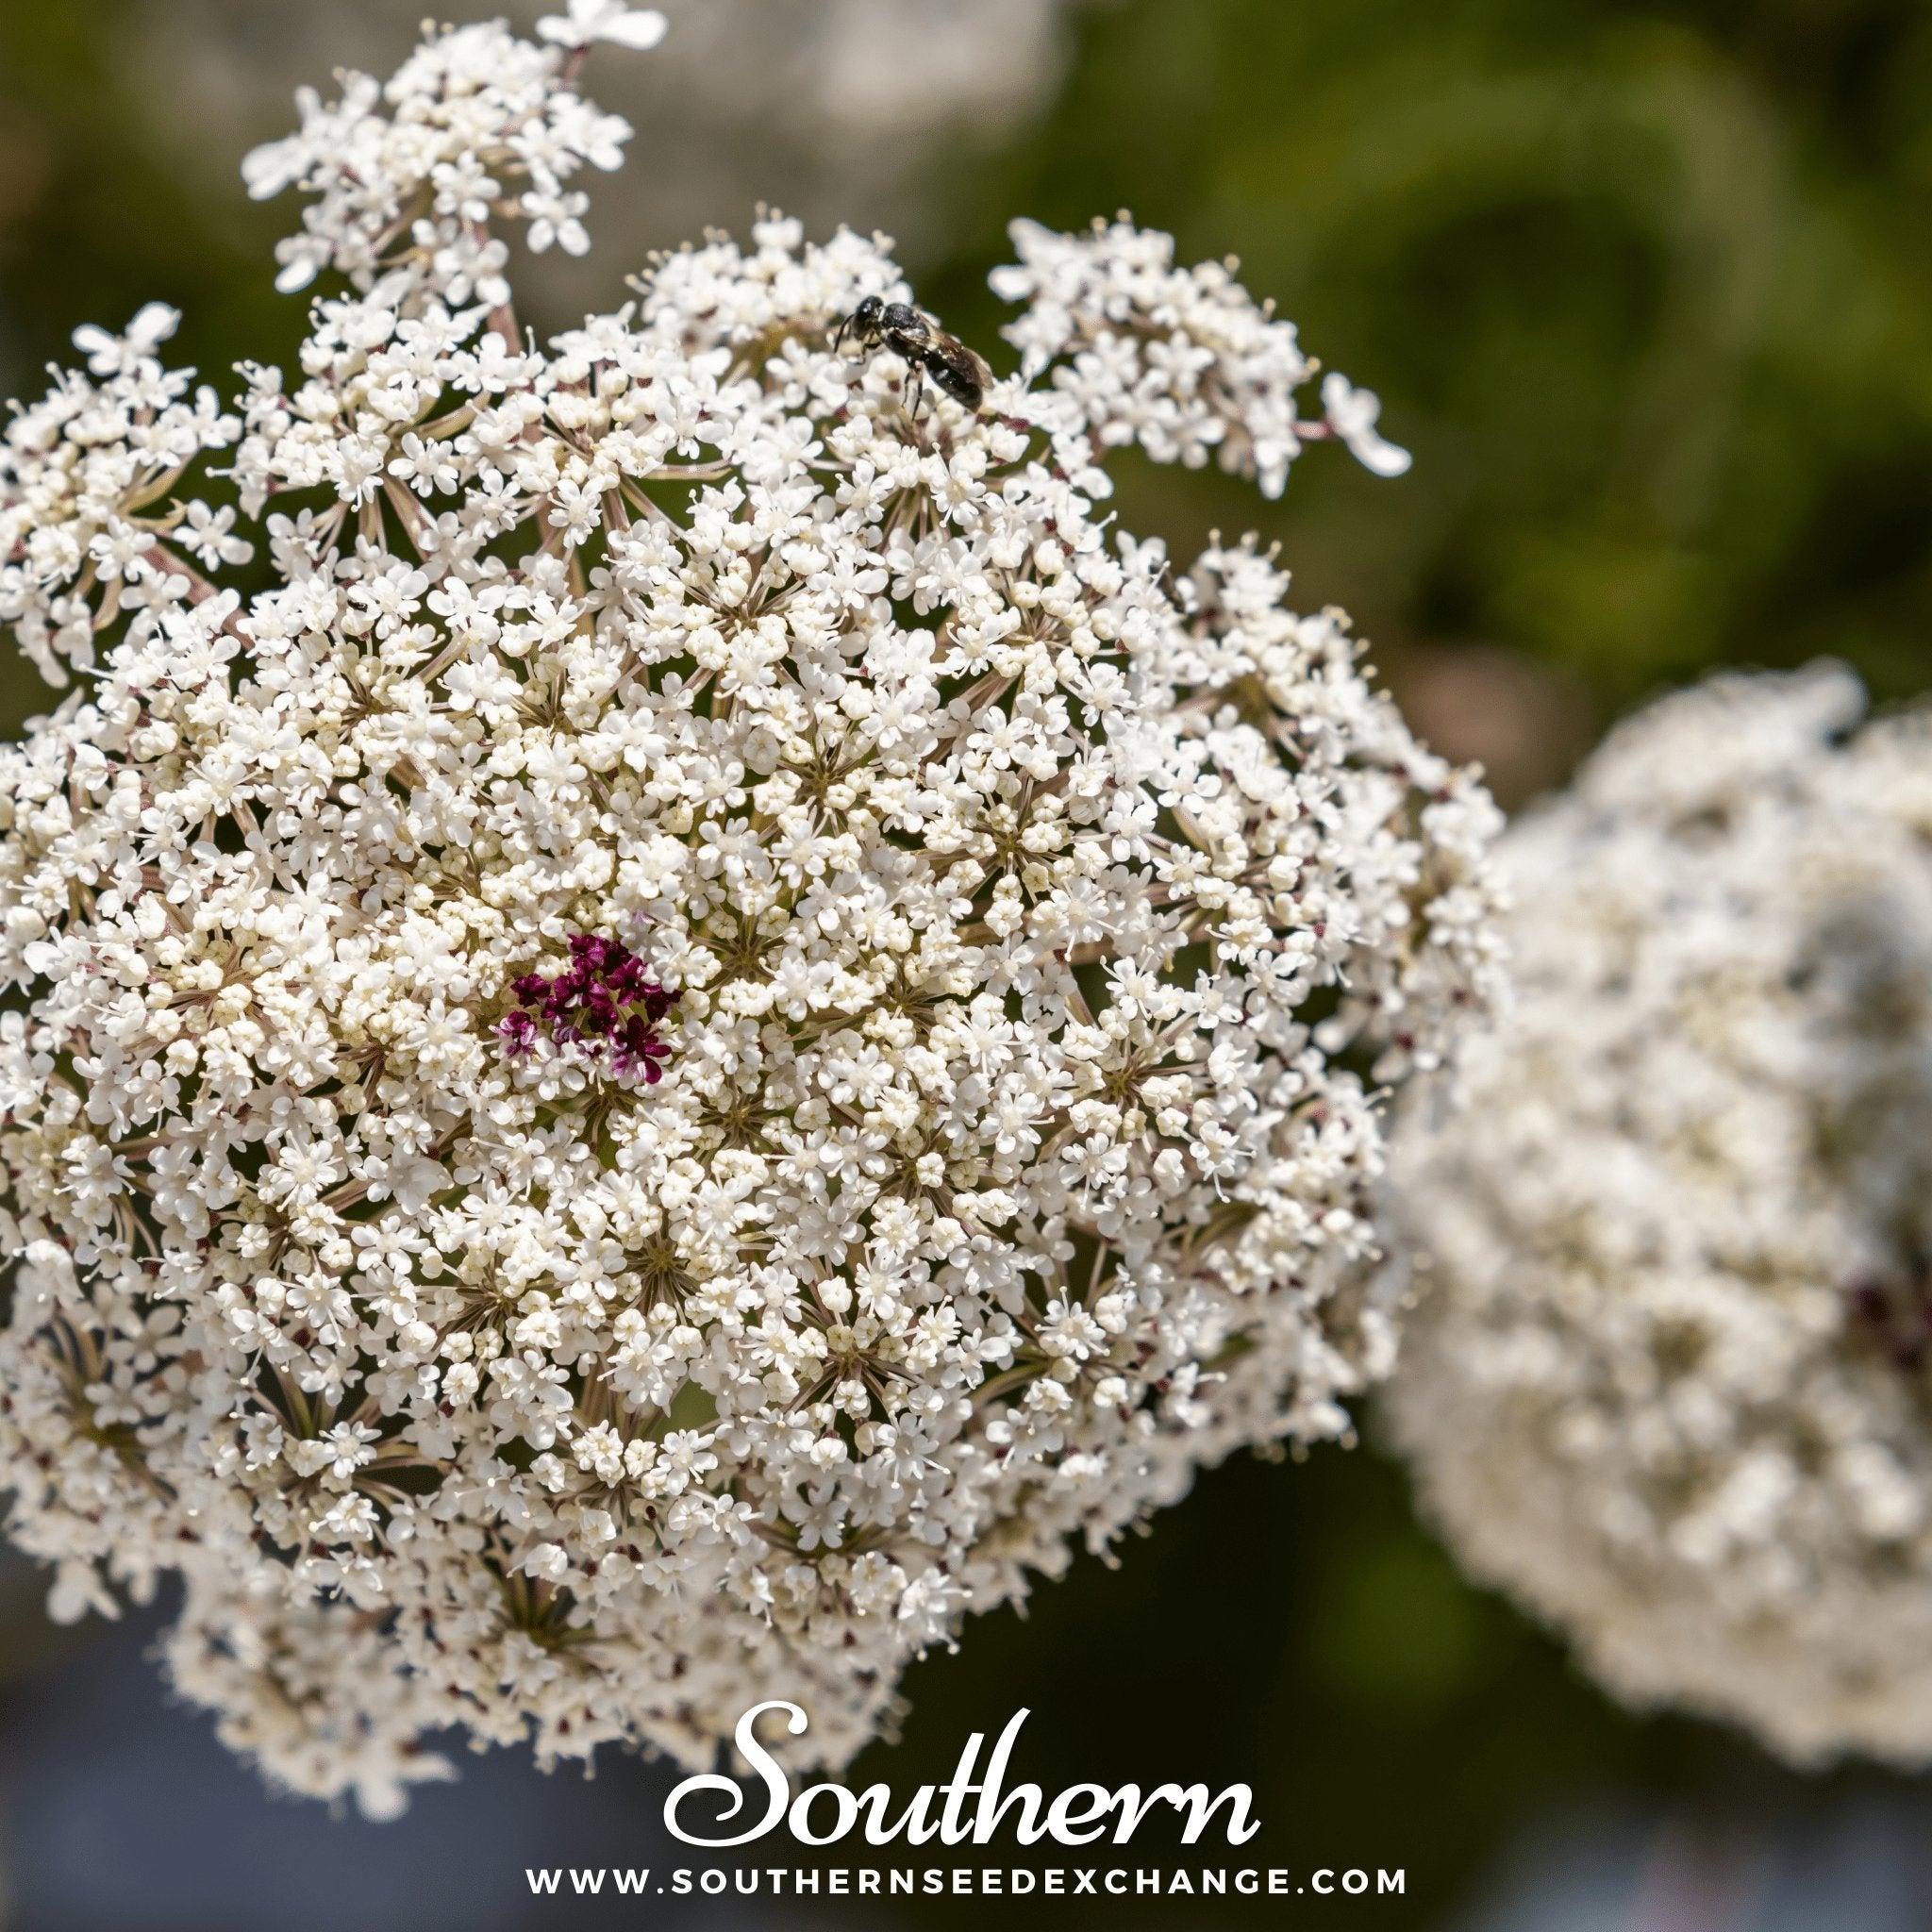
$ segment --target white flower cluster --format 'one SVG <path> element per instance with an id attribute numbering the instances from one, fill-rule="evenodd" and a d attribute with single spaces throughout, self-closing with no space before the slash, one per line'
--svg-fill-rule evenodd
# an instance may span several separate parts
<path id="1" fill-rule="evenodd" d="M 1305 440 L 1338 435 L 1371 471 L 1389 477 L 1407 471 L 1411 458 L 1378 434 L 1379 399 L 1332 371 L 1323 384 L 1324 418 L 1301 422 L 1295 393 L 1317 367 L 1300 350 L 1296 330 L 1238 283 L 1233 262 L 1175 269 L 1171 236 L 1137 229 L 1124 218 L 1079 237 L 1063 236 L 1024 219 L 1010 227 L 1020 262 L 995 271 L 991 285 L 1005 299 L 1029 304 L 1024 316 L 1005 331 L 1023 354 L 1023 375 L 1032 376 L 1058 361 L 1054 383 L 1075 404 L 1080 426 L 1102 448 L 1138 443 L 1156 460 L 1203 468 L 1213 450 L 1227 472 L 1256 477 L 1265 495 L 1277 498 Z"/>
<path id="2" fill-rule="evenodd" d="M 774 180 L 786 182 L 787 206 L 814 227 L 882 225 L 928 253 L 945 244 L 950 185 L 994 131 L 1022 124 L 1056 98 L 1073 44 L 1079 0 L 662 0 L 675 24 L 652 60 L 614 63 L 598 76 L 598 95 L 639 131 L 623 193 L 606 197 L 596 212 L 600 252 L 614 243 L 626 260 L 754 202 Z M 406 55 L 418 12 L 378 0 L 130 0 L 99 51 L 175 169 L 227 192 L 230 151 L 277 125 L 296 83 L 335 72 L 349 52 L 359 68 L 388 74 Z M 592 268 L 551 258 L 543 282 L 548 315 L 604 299 Z M 550 0 L 560 18 L 544 34 L 583 32 L 576 17 Z"/>
<path id="3" fill-rule="evenodd" d="M 191 1569 L 183 1609 L 164 1639 L 163 1658 L 176 1690 L 216 1714 L 216 1733 L 226 1746 L 255 1761 L 276 1789 L 331 1796 L 352 1794 L 360 1812 L 374 1820 L 392 1819 L 406 1810 L 411 1784 L 454 1777 L 450 1760 L 422 1745 L 423 1736 L 448 1724 L 429 1682 L 402 1668 L 397 1647 L 384 1637 L 385 1614 L 299 1598 L 258 1566 L 235 1576 L 206 1564 Z"/>
<path id="4" fill-rule="evenodd" d="M 192 374 L 165 372 L 154 353 L 179 324 L 177 312 L 158 303 L 142 308 L 122 339 L 87 326 L 75 335 L 98 383 L 77 373 L 60 375 L 48 397 L 9 423 L 0 453 L 0 621 L 49 683 L 65 684 L 68 665 L 92 669 L 95 635 L 126 613 L 142 628 L 193 588 L 181 551 L 212 568 L 249 561 L 254 548 L 234 535 L 234 509 L 212 510 L 200 499 L 148 516 L 200 457 L 233 445 L 242 426 L 206 385 L 190 396 Z"/>
<path id="5" fill-rule="evenodd" d="M 556 49 L 517 40 L 495 24 L 477 24 L 429 37 L 386 86 L 366 75 L 350 75 L 341 102 L 325 105 L 311 88 L 297 92 L 303 125 L 297 133 L 252 151 L 242 168 L 253 197 L 269 198 L 296 184 L 315 193 L 301 234 L 279 243 L 277 287 L 286 291 L 306 288 L 325 265 L 338 269 L 366 293 L 381 279 L 383 299 L 391 306 L 420 285 L 431 285 L 451 305 L 508 303 L 508 243 L 491 233 L 491 217 L 525 219 L 528 246 L 540 254 L 555 243 L 573 255 L 588 251 L 588 194 L 563 186 L 586 163 L 608 172 L 620 168 L 631 127 L 620 117 L 600 112 L 568 86 Z M 576 0 L 568 12 L 541 22 L 545 39 L 577 53 L 593 39 L 608 38 L 648 48 L 663 34 L 662 15 L 627 10 L 619 0 Z"/>
<path id="6" fill-rule="evenodd" d="M 478 184 L 513 150 L 540 182 L 610 131 L 569 89 L 567 57 L 474 27 L 437 35 L 376 101 L 362 82 L 257 173 L 317 193 L 295 260 L 345 274 L 358 292 L 319 298 L 297 379 L 252 368 L 236 414 L 184 417 L 146 327 L 16 421 L 0 461 L 0 598 L 30 644 L 102 670 L 0 761 L 0 966 L 26 1008 L 0 1016 L 0 1144 L 22 1281 L 0 1352 L 0 1457 L 20 1544 L 56 1564 L 58 1615 L 189 1574 L 175 1674 L 283 1783 L 392 1810 L 437 1725 L 575 1757 L 619 1738 L 706 1761 L 752 1697 L 779 1690 L 812 1708 L 808 1750 L 842 1762 L 884 1718 L 904 1659 L 1170 1498 L 1236 1443 L 1333 1437 L 1393 1342 L 1371 1282 L 1381 1084 L 1435 1065 L 1492 991 L 1488 796 L 1412 741 L 1335 613 L 1293 615 L 1281 571 L 1251 545 L 1214 548 L 1186 575 L 1096 516 L 1112 425 L 1169 419 L 1264 466 L 1287 459 L 1296 358 L 1192 346 L 1191 322 L 1247 310 L 1219 272 L 1141 274 L 1167 244 L 1117 227 L 1073 244 L 1141 358 L 1128 393 L 1079 289 L 1056 281 L 1080 346 L 1043 388 L 1000 380 L 976 414 L 934 395 L 908 416 L 904 364 L 829 346 L 861 297 L 908 293 L 881 240 L 808 244 L 786 220 L 658 259 L 628 306 L 536 350 L 516 339 L 484 214 L 531 202 Z M 190 564 L 235 541 L 201 497 L 150 515 L 194 451 L 230 445 L 233 482 L 274 562 L 275 585 L 245 601 Z"/>
<path id="7" fill-rule="evenodd" d="M 1474 1572 L 1508 1588 L 1565 1630 L 1609 1687 L 1636 1702 L 1674 1701 L 1741 1722 L 1798 1761 L 1856 1750 L 1905 1759 L 1932 1757 L 1932 718 L 1922 712 L 1873 723 L 1846 741 L 1864 702 L 1849 674 L 1822 666 L 1796 676 L 1728 676 L 1663 702 L 1616 732 L 1568 795 L 1514 824 L 1505 842 L 1520 1004 L 1509 1024 L 1467 1057 L 1467 1114 L 1435 1125 L 1426 1108 L 1404 1115 L 1391 1155 L 1406 1236 L 1434 1257 L 1388 1400 L 1427 1507 Z"/>

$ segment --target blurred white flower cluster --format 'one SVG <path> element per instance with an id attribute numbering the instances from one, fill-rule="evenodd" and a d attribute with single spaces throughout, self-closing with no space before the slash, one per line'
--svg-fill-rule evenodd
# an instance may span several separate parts
<path id="1" fill-rule="evenodd" d="M 1727 676 L 1661 703 L 1615 732 L 1568 795 L 1514 824 L 1504 842 L 1520 1004 L 1508 1024 L 1468 1056 L 1466 1110 L 1439 1124 L 1427 1107 L 1405 1114 L 1391 1155 L 1407 1240 L 1434 1258 L 1388 1400 L 1427 1506 L 1474 1573 L 1508 1587 L 1573 1637 L 1591 1669 L 1631 1700 L 1680 1702 L 1741 1722 L 1794 1760 L 1858 1750 L 1913 1761 L 1932 1757 L 1932 722 L 1924 711 L 1855 727 L 1864 697 L 1849 674 L 1821 666 L 1795 676 Z"/>
<path id="2" fill-rule="evenodd" d="M 627 306 L 536 349 L 515 325 L 494 220 L 570 227 L 575 164 L 608 165 L 625 131 L 575 94 L 576 41 L 649 39 L 640 15 L 579 5 L 539 48 L 491 25 L 436 33 L 384 89 L 358 77 L 249 171 L 315 196 L 286 267 L 329 276 L 295 375 L 252 367 L 232 408 L 157 359 L 172 316 L 151 309 L 11 425 L 0 459 L 0 614 L 45 669 L 96 668 L 0 765 L 0 963 L 25 1008 L 0 1016 L 0 1145 L 22 1280 L 0 1354 L 0 1457 L 20 1544 L 56 1565 L 61 1616 L 188 1574 L 175 1675 L 284 1784 L 393 1810 L 439 1726 L 579 1757 L 618 1738 L 706 1762 L 753 1698 L 780 1691 L 812 1709 L 808 1750 L 842 1762 L 885 1718 L 904 1659 L 1166 1501 L 1234 1444 L 1343 1434 L 1343 1401 L 1389 1365 L 1392 1324 L 1371 1287 L 1380 1084 L 1437 1065 L 1492 991 L 1488 796 L 1413 741 L 1334 613 L 1298 617 L 1268 556 L 1219 545 L 1176 577 L 1160 546 L 1104 528 L 1108 449 L 1132 432 L 1158 457 L 1211 447 L 1274 484 L 1300 441 L 1300 357 L 1221 271 L 1173 272 L 1164 237 L 1022 238 L 1052 283 L 1015 326 L 1037 377 L 996 381 L 978 413 L 932 395 L 910 416 L 902 362 L 829 346 L 861 297 L 908 295 L 882 239 L 808 245 L 792 221 L 658 258 Z M 220 580 L 249 555 L 208 478 L 229 478 L 271 580 L 248 598 Z"/>

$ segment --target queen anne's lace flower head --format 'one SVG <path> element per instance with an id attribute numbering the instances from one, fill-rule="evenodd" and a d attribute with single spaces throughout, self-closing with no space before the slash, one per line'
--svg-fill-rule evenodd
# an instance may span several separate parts
<path id="1" fill-rule="evenodd" d="M 1725 677 L 1660 704 L 1618 731 L 1563 799 L 1526 817 L 1506 838 L 1520 1004 L 1509 1024 L 1469 1056 L 1466 1111 L 1435 1127 L 1421 1108 L 1399 1129 L 1391 1165 L 1407 1238 L 1435 1257 L 1389 1400 L 1428 1507 L 1475 1573 L 1506 1585 L 1572 1635 L 1593 1670 L 1627 1698 L 1680 1702 L 1743 1722 L 1786 1756 L 1809 1760 L 1853 1749 L 1916 1760 L 1932 1751 L 1932 721 L 1923 712 L 1872 724 L 1847 741 L 1863 697 L 1847 673 L 1823 667 L 1792 677 Z"/>
<path id="2" fill-rule="evenodd" d="M 318 303 L 296 378 L 255 368 L 232 414 L 161 368 L 152 316 L 15 422 L 0 467 L 0 610 L 42 662 L 105 666 L 0 762 L 0 956 L 28 1008 L 0 1017 L 1 1140 L 22 1282 L 0 1357 L 0 1442 L 21 1544 L 55 1563 L 61 1615 L 189 1573 L 175 1674 L 283 1782 L 392 1807 L 433 1724 L 536 1740 L 546 1760 L 627 1738 L 702 1762 L 754 1697 L 782 1691 L 813 1711 L 805 1749 L 841 1762 L 883 1718 L 903 1659 L 1164 1501 L 1235 1443 L 1330 1437 L 1391 1353 L 1391 1317 L 1366 1284 L 1381 1141 L 1374 1088 L 1437 1063 L 1491 989 L 1486 795 L 1411 740 L 1335 613 L 1295 616 L 1269 555 L 1218 543 L 1186 575 L 1096 517 L 1112 443 L 1222 459 L 1274 482 L 1302 439 L 1293 341 L 1218 270 L 1173 271 L 1165 241 L 1116 226 L 1067 243 L 1023 231 L 1032 272 L 1067 250 L 1013 330 L 1046 386 L 999 380 L 977 414 L 933 396 L 913 421 L 896 358 L 833 354 L 832 328 L 866 294 L 908 294 L 881 238 L 811 245 L 784 219 L 656 260 L 628 305 L 536 350 L 514 326 L 492 216 L 575 221 L 561 183 L 621 137 L 569 84 L 571 56 L 485 26 L 436 35 L 385 90 L 358 78 L 253 171 L 315 194 L 289 267 L 347 278 Z M 219 580 L 238 540 L 189 473 L 219 449 L 275 577 L 247 602 Z"/>

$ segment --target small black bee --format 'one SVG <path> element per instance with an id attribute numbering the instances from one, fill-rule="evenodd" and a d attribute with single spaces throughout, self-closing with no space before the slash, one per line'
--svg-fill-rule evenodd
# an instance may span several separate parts
<path id="1" fill-rule="evenodd" d="M 936 318 L 906 303 L 885 303 L 877 295 L 868 295 L 840 325 L 832 340 L 837 352 L 849 329 L 859 345 L 872 350 L 882 346 L 900 356 L 911 368 L 908 411 L 916 420 L 923 376 L 928 376 L 941 391 L 969 409 L 977 410 L 993 375 L 988 364 L 975 352 L 942 328 Z"/>

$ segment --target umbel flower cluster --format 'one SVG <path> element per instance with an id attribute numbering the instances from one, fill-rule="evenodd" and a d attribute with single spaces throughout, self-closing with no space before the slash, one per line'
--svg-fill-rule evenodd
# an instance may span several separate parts
<path id="1" fill-rule="evenodd" d="M 1426 1503 L 1472 1570 L 1508 1588 L 1567 1632 L 1607 1685 L 1638 1703 L 1676 1702 L 1739 1721 L 1799 1762 L 1856 1750 L 1911 1761 L 1932 1757 L 1932 717 L 1922 711 L 1855 728 L 1864 697 L 1848 673 L 1824 665 L 1792 676 L 1727 676 L 1659 704 L 1615 733 L 1567 796 L 1513 825 L 1505 841 L 1519 998 L 1511 1022 L 1469 1056 L 1466 1115 L 1435 1126 L 1425 1108 L 1405 1117 L 1391 1153 L 1407 1237 L 1434 1258 L 1388 1400 Z"/>
<path id="2" fill-rule="evenodd" d="M 411 1779 L 445 1774 L 425 1733 L 532 1739 L 545 1762 L 623 1739 L 702 1763 L 757 1695 L 792 1696 L 813 1715 L 805 1749 L 840 1763 L 886 1720 L 904 1659 L 1170 1499 L 1230 1447 L 1344 1434 L 1347 1398 L 1392 1359 L 1391 1318 L 1372 1286 L 1381 1090 L 1441 1062 L 1494 976 L 1487 795 L 1412 740 L 1335 612 L 1298 617 L 1269 555 L 1218 543 L 1185 575 L 1099 515 L 1112 449 L 1228 465 L 1276 490 L 1303 441 L 1338 435 L 1389 469 L 1370 398 L 1330 382 L 1331 418 L 1296 415 L 1310 363 L 1224 268 L 1174 269 L 1168 240 L 1119 224 L 1070 240 L 1027 227 L 1002 280 L 1027 363 L 972 413 L 932 392 L 908 415 L 905 365 L 831 340 L 864 295 L 909 296 L 881 237 L 810 244 L 783 218 L 654 261 L 627 305 L 537 349 L 515 325 L 497 222 L 524 221 L 530 245 L 580 245 L 577 165 L 609 166 L 626 131 L 575 92 L 578 42 L 650 31 L 592 0 L 528 44 L 491 25 L 435 33 L 385 88 L 357 77 L 247 172 L 313 196 L 283 279 L 327 275 L 295 373 L 249 366 L 232 402 L 162 365 L 171 314 L 149 308 L 11 424 L 0 463 L 0 615 L 46 672 L 88 675 L 0 763 L 0 955 L 22 1008 L 0 1016 L 8 1242 L 25 1255 L 0 1357 L 0 1457 L 19 1544 L 55 1565 L 54 1611 L 71 1617 L 185 1574 L 175 1678 L 283 1784 L 393 1811 Z M 224 580 L 256 546 L 273 582 L 246 598 Z"/>

